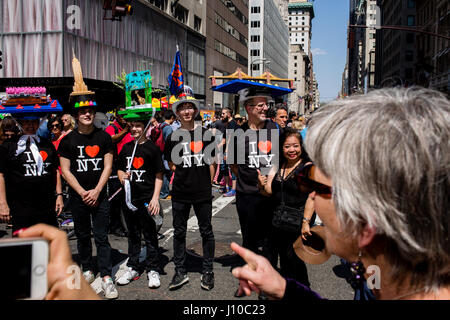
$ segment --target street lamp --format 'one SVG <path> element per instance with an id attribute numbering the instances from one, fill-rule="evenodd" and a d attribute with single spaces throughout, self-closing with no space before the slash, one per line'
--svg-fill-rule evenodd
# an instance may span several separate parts
<path id="1" fill-rule="evenodd" d="M 250 67 L 250 75 L 253 76 L 253 65 L 257 63 L 258 61 L 258 64 L 263 64 L 263 71 L 266 64 L 270 64 L 271 61 L 266 59 L 267 58 L 258 58 L 252 61 L 251 60 Z"/>

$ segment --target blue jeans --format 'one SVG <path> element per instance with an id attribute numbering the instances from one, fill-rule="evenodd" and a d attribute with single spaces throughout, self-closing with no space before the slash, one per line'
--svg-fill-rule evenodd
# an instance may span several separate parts
<path id="1" fill-rule="evenodd" d="M 92 257 L 91 228 L 92 229 L 97 250 L 97 261 L 101 277 L 107 276 L 111 276 L 112 270 L 112 266 L 111 249 L 108 238 L 109 216 L 110 205 L 106 195 L 102 199 L 98 199 L 99 205 L 95 208 L 86 205 L 78 195 L 71 194 L 71 206 L 75 232 L 77 239 L 77 247 L 80 258 L 83 271 L 93 270 Z M 91 225 L 91 216 L 92 218 L 92 228 Z"/>
<path id="2" fill-rule="evenodd" d="M 164 199 L 165 198 L 170 195 L 170 190 L 169 188 L 171 175 L 172 173 L 169 169 L 169 171 L 166 170 L 163 175 L 163 182 L 160 193 L 160 198 Z"/>

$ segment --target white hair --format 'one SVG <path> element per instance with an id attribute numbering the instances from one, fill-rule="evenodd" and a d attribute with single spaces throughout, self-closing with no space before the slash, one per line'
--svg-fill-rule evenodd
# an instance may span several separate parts
<path id="1" fill-rule="evenodd" d="M 325 175 L 331 179 L 333 186 L 333 198 L 337 216 L 344 229 L 354 235 L 366 224 L 377 229 L 377 236 L 383 237 L 389 244 L 382 250 L 391 266 L 394 279 L 400 279 L 407 274 L 411 276 L 411 281 L 434 289 L 450 283 L 449 201 L 450 171 L 450 102 L 442 93 L 429 89 L 414 87 L 406 89 L 397 88 L 374 90 L 367 94 L 336 100 L 314 112 L 306 136 L 305 147 L 312 160 Z"/>

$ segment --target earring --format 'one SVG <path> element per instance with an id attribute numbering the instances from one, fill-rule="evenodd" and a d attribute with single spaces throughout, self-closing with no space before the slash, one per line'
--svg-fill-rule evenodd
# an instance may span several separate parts
<path id="1" fill-rule="evenodd" d="M 364 276 L 365 270 L 364 266 L 361 260 L 361 258 L 362 254 L 360 250 L 358 254 L 358 259 L 356 262 L 352 262 L 350 268 L 350 269 L 352 273 L 352 277 L 350 278 L 350 282 L 353 288 L 354 287 L 358 287 L 362 286 L 365 280 Z"/>

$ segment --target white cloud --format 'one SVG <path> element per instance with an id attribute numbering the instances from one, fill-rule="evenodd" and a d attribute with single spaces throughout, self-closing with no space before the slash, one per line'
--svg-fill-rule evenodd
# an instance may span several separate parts
<path id="1" fill-rule="evenodd" d="M 315 48 L 311 50 L 312 54 L 315 55 L 325 55 L 328 53 L 324 50 L 319 48 Z"/>

